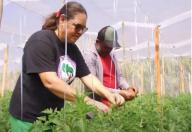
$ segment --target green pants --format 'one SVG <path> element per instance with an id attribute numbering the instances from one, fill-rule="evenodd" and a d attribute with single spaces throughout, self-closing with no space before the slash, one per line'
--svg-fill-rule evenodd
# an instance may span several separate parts
<path id="1" fill-rule="evenodd" d="M 32 123 L 22 121 L 13 117 L 14 116 L 10 116 L 10 122 L 11 128 L 11 132 L 28 132 L 32 125 Z"/>

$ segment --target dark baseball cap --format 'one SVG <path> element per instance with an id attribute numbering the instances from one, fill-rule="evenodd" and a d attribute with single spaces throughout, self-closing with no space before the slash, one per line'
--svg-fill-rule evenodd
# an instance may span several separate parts
<path id="1" fill-rule="evenodd" d="M 103 42 L 105 43 L 103 44 L 107 44 L 105 45 L 111 48 L 119 48 L 121 47 L 118 42 L 118 39 L 117 32 L 114 28 L 110 26 L 105 26 L 107 27 L 102 28 L 98 33 L 97 39 Z"/>

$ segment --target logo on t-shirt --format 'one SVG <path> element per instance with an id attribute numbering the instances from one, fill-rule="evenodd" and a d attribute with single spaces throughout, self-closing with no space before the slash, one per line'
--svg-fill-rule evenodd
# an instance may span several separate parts
<path id="1" fill-rule="evenodd" d="M 74 79 L 76 75 L 76 64 L 73 60 L 68 57 L 70 56 L 65 55 L 67 56 L 62 56 L 61 55 L 59 64 L 58 69 L 58 77 L 68 83 L 72 82 Z"/>

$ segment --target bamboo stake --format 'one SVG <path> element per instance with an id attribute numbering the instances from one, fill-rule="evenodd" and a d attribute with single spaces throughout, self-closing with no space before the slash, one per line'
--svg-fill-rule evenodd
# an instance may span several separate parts
<path id="1" fill-rule="evenodd" d="M 141 65 L 141 91 L 140 91 L 142 95 L 144 92 L 144 77 L 143 79 L 144 74 L 143 63 Z"/>
<path id="2" fill-rule="evenodd" d="M 132 75 L 132 86 L 136 86 L 135 85 L 134 73 Z"/>
<path id="3" fill-rule="evenodd" d="M 160 68 L 159 53 L 159 36 L 160 28 L 159 30 L 160 26 L 159 25 L 155 28 L 154 35 L 155 49 L 155 70 L 156 74 L 155 72 L 156 76 L 156 85 L 157 95 L 157 99 L 158 103 L 160 102 L 161 90 L 161 81 L 160 72 Z"/>
<path id="4" fill-rule="evenodd" d="M 182 64 L 181 63 L 179 64 L 180 70 L 180 91 L 184 93 L 185 92 L 184 85 L 185 85 L 184 82 L 184 69 Z"/>
<path id="5" fill-rule="evenodd" d="M 152 72 L 152 68 L 151 59 L 149 59 L 149 66 L 150 80 L 150 88 L 151 92 L 155 91 L 153 89 L 153 81 L 154 79 L 152 75 L 153 73 Z"/>
<path id="6" fill-rule="evenodd" d="M 4 96 L 4 92 L 6 84 L 6 80 L 8 67 L 8 46 L 6 46 L 4 50 L 4 58 L 3 71 L 2 81 L 1 94 L 2 98 Z"/>
<path id="7" fill-rule="evenodd" d="M 161 86 L 162 90 L 162 95 L 165 95 L 165 59 L 166 58 L 162 57 L 162 72 L 161 81 L 161 85 L 162 87 Z"/>
<path id="8" fill-rule="evenodd" d="M 192 93 L 192 79 L 191 81 L 192 73 L 192 57 L 190 63 L 191 61 L 191 68 L 190 66 L 191 72 L 189 74 L 189 87 L 191 95 Z M 192 52 L 192 49 L 191 50 Z"/>
<path id="9" fill-rule="evenodd" d="M 191 75 L 192 74 L 188 73 L 188 78 L 189 82 L 188 83 L 189 87 L 188 85 L 189 89 L 189 92 L 192 93 L 192 88 Z"/>

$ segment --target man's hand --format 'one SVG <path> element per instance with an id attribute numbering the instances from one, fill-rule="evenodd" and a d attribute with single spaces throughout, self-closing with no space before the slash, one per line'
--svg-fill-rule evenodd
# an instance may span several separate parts
<path id="1" fill-rule="evenodd" d="M 137 95 L 138 91 L 137 88 L 131 87 L 130 87 L 129 88 L 125 90 L 122 90 L 118 93 L 122 96 L 123 96 L 126 101 L 128 101 L 134 99 Z"/>
<path id="2" fill-rule="evenodd" d="M 130 87 L 127 89 L 132 89 L 135 93 L 137 97 L 138 92 L 138 88 L 134 87 Z"/>

